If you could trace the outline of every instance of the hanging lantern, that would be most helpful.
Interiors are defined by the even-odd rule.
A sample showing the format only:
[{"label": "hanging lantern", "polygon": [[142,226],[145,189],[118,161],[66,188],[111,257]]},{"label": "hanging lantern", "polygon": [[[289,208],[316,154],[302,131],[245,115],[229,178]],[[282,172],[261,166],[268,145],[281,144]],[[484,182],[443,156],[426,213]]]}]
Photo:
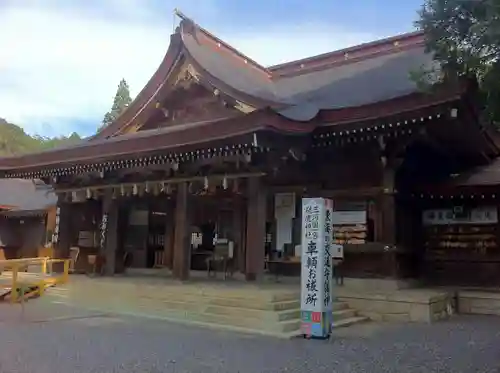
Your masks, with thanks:
[{"label": "hanging lantern", "polygon": [[92,197],[92,192],[88,187],[86,190],[86,199],[91,199]]},{"label": "hanging lantern", "polygon": [[147,181],[145,184],[144,191],[145,193],[149,193],[150,191],[149,183]]},{"label": "hanging lantern", "polygon": [[120,188],[120,192],[121,196],[125,196],[125,189],[124,185],[121,185]]},{"label": "hanging lantern", "polygon": [[207,177],[205,177],[204,180],[204,188],[206,191],[209,187],[209,182]]},{"label": "hanging lantern", "polygon": [[132,193],[134,196],[138,194],[138,187],[135,183],[133,186]]},{"label": "hanging lantern", "polygon": [[227,190],[228,186],[228,181],[226,175],[223,179],[222,184],[223,189],[226,190]]}]

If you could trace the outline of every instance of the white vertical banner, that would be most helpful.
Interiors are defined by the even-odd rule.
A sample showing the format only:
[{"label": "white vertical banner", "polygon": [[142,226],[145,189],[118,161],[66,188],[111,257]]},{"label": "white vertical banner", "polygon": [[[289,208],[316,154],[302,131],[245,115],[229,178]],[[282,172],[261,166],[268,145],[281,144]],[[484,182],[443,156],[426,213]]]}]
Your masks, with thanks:
[{"label": "white vertical banner", "polygon": [[329,336],[331,332],[331,325],[332,303],[331,299],[332,279],[332,261],[331,257],[332,233],[332,216],[333,210],[332,201],[322,198],[303,198],[302,203],[302,224],[301,287],[301,309],[302,331],[305,336],[324,338]]},{"label": "white vertical banner", "polygon": [[323,282],[324,291],[322,300],[325,311],[331,317],[333,309],[332,304],[332,295],[333,273],[332,274],[333,258],[332,252],[333,246],[333,201],[328,199],[324,199],[325,205],[324,236],[324,249],[323,253],[324,257],[323,262]]},{"label": "white vertical banner", "polygon": [[55,219],[55,223],[54,230],[52,236],[52,243],[55,245],[57,245],[59,241],[59,237],[60,221],[60,214],[61,210],[60,207],[58,207],[56,208]]}]

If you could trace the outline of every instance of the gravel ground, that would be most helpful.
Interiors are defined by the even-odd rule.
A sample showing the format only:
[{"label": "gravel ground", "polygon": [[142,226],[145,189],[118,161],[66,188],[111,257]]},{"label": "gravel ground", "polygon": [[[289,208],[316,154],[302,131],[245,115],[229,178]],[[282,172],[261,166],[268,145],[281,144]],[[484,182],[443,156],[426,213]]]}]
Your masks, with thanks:
[{"label": "gravel ground", "polygon": [[369,323],[337,330],[330,341],[294,339],[283,340],[210,330],[130,317],[114,317],[74,309],[59,304],[55,313],[46,307],[27,305],[23,318],[18,307],[1,305],[0,310],[0,373],[135,372],[216,373],[299,372],[455,372],[500,372],[500,318],[456,316],[449,321],[430,325],[402,325]]}]

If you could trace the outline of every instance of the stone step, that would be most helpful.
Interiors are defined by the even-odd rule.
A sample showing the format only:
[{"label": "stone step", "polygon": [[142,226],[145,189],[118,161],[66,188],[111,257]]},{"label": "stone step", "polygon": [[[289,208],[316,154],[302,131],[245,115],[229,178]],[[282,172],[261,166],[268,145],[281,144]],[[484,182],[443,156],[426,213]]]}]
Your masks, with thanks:
[{"label": "stone step", "polygon": [[236,302],[244,302],[249,305],[253,303],[295,301],[300,300],[300,294],[278,293],[269,294],[269,293],[258,294],[258,293],[248,295],[243,292],[238,293],[222,291],[224,292],[198,292],[200,293],[192,292],[182,293],[178,291],[173,292],[163,291],[157,289],[146,292],[142,292],[135,294],[123,294],[120,296],[145,297],[167,300],[174,299],[180,301],[197,301],[200,299],[219,299],[230,300]]},{"label": "stone step", "polygon": [[296,308],[276,311],[277,310],[258,310],[236,307],[214,306],[206,306],[202,313],[210,314],[231,316],[236,315],[243,318],[248,318],[260,320],[265,319],[276,321],[283,321],[296,319],[300,319],[300,309]]},{"label": "stone step", "polygon": [[146,297],[116,296],[97,296],[93,294],[85,294],[79,295],[69,292],[50,291],[51,296],[90,302],[119,302],[125,304],[137,303],[152,304],[158,304],[169,309],[181,309],[197,311],[201,311],[210,306],[215,307],[240,308],[248,310],[261,311],[269,310],[274,311],[294,310],[300,307],[300,303],[298,300],[274,302],[266,301],[255,301],[220,298],[199,297],[195,299],[184,300],[161,298]]},{"label": "stone step", "polygon": [[252,330],[264,330],[273,331],[279,333],[287,333],[300,328],[300,320],[298,319],[280,321],[261,319],[244,318],[230,315],[220,315],[204,313],[186,313],[186,319],[206,323],[210,323],[242,327]]},{"label": "stone step", "polygon": [[[300,319],[300,306],[299,302],[280,302],[277,304],[273,304],[267,309],[250,309],[242,307],[228,306],[217,306],[201,303],[165,301],[159,301],[155,299],[145,298],[137,299],[108,299],[104,302],[118,309],[128,308],[135,308],[139,307],[144,310],[150,309],[153,312],[158,312],[163,315],[167,315],[170,313],[173,315],[189,313],[201,313],[230,316],[242,318],[249,318],[276,322],[296,319]],[[77,303],[82,306],[94,306],[98,307],[102,300],[86,297],[86,299],[75,299],[57,293],[51,293],[51,296],[70,301],[72,303]],[[354,311],[347,308],[347,304],[342,302],[333,302],[334,314],[334,319],[339,319],[354,315]]]},{"label": "stone step", "polygon": [[[207,318],[220,316],[237,320],[236,322],[239,326],[239,320],[250,320],[244,326],[253,323],[276,323],[281,321],[296,320],[300,319],[300,309],[287,309],[278,311],[270,309],[265,310],[249,309],[240,307],[216,306],[199,303],[198,304],[183,302],[160,302],[153,300],[147,300],[143,299],[136,302],[126,302],[128,303],[118,302],[108,303],[119,309],[127,308],[132,310],[136,309],[140,309],[146,312],[149,311],[158,315],[178,317],[178,315],[191,315],[192,318],[196,319],[195,315],[206,315]],[[205,322],[207,320],[199,320]]]},{"label": "stone step", "polygon": [[369,321],[369,318],[362,316],[356,316],[352,317],[346,318],[336,321],[334,320],[332,325],[334,329],[342,327],[347,327],[356,324]]},{"label": "stone step", "polygon": [[[196,285],[192,284],[175,285],[153,284],[148,285],[144,284],[123,283],[119,284],[114,281],[107,282],[105,278],[100,278],[94,281],[99,284],[96,292],[112,294],[116,296],[128,296],[135,297],[139,296],[152,297],[160,299],[166,299],[175,298],[178,300],[188,301],[197,299],[200,297],[218,297],[226,299],[245,300],[250,302],[255,301],[280,302],[300,299],[300,290],[283,289],[261,288],[256,286],[234,287],[229,284],[225,286]],[[81,293],[82,289],[88,291],[92,281],[70,283],[64,286],[72,292]]]},{"label": "stone step", "polygon": [[[292,297],[288,295],[283,295],[281,300],[273,300],[269,297],[256,298],[239,298],[232,296],[227,297],[225,293],[222,293],[217,296],[193,295],[192,294],[179,296],[171,294],[172,295],[161,294],[145,295],[141,293],[141,295],[108,293],[101,290],[98,293],[86,294],[82,292],[78,292],[73,289],[58,288],[50,294],[60,296],[77,298],[96,299],[100,298],[107,301],[111,298],[134,302],[147,302],[151,301],[162,302],[169,308],[179,308],[186,304],[186,308],[195,308],[200,304],[230,307],[235,307],[259,310],[281,310],[294,309],[300,307],[299,297]],[[281,297],[276,296],[277,299]],[[196,306],[189,306],[191,304]]]},{"label": "stone step", "polygon": [[220,297],[209,297],[201,298],[196,301],[202,302],[208,305],[230,307],[242,308],[258,310],[282,310],[295,309],[300,307],[300,302],[298,299],[279,301],[273,301],[258,299],[245,299],[227,298],[222,296]]},{"label": "stone step", "polygon": [[332,318],[333,322],[337,322],[336,321],[345,319],[357,316],[357,311],[352,309],[346,308],[347,309],[337,310],[332,312]]},{"label": "stone step", "polygon": [[[57,302],[66,303],[96,311],[120,314],[126,314],[183,323],[200,325],[232,330],[250,331],[260,334],[280,336],[289,336],[300,332],[301,317],[299,297],[289,300],[271,301],[269,297],[248,299],[231,296],[227,297],[223,291],[215,297],[211,297],[203,295],[178,297],[163,295],[159,297],[139,296],[132,294],[112,294],[100,291],[93,293],[77,293],[72,289],[66,289],[62,287],[56,287],[47,291],[47,298]],[[358,317],[355,310],[348,308],[347,303],[337,301],[333,302],[333,327],[347,326],[367,319],[363,317]]]},{"label": "stone step", "polygon": [[134,316],[139,316],[175,322],[192,323],[196,323],[221,325],[227,327],[243,328],[249,331],[267,332],[277,334],[290,332],[300,327],[300,319],[296,318],[292,319],[276,320],[276,312],[272,311],[262,311],[261,318],[253,318],[243,317],[237,314],[218,314],[167,309],[146,305],[138,304],[134,306],[129,306],[125,308],[121,305],[116,303],[100,304],[99,306],[92,304],[86,304],[86,309],[115,314],[122,314]]},{"label": "stone step", "polygon": [[[283,321],[296,319],[300,319],[301,312],[300,308],[281,310],[258,310],[236,307],[214,306],[209,306],[204,309],[203,313],[227,315],[238,315],[242,317],[262,319],[264,318],[277,321]],[[339,319],[354,316],[356,315],[356,311],[347,308],[347,304],[340,302],[333,302],[334,312],[333,310],[334,319]]]},{"label": "stone step", "polygon": [[[108,299],[104,301],[107,303],[116,303],[121,307],[127,307],[140,305],[145,308],[158,309],[165,312],[169,311],[198,312],[213,314],[230,315],[237,315],[240,317],[255,318],[259,319],[264,318],[279,321],[290,320],[295,318],[300,319],[300,302],[293,301],[272,303],[268,305],[267,309],[251,309],[243,307],[236,307],[234,303],[230,306],[220,306],[202,303],[166,301],[160,301],[155,299],[145,298],[137,299]],[[97,298],[88,297],[76,299],[73,297],[68,297],[64,294],[50,292],[51,296],[78,303],[84,306],[86,304],[98,304],[103,301]],[[352,312],[347,309],[347,304],[342,302],[333,302],[334,311],[339,311]]]},{"label": "stone step", "polygon": [[[125,313],[169,320],[176,319],[189,320],[206,323],[226,324],[249,329],[270,330],[274,330],[277,332],[286,332],[293,331],[293,324],[300,330],[300,309],[281,311],[259,310],[261,311],[232,307],[222,307],[210,306],[204,310],[202,306],[198,310],[192,309],[188,309],[180,307],[175,309],[171,308],[165,308],[161,302],[146,303],[140,302],[125,305],[120,302],[108,302],[104,304],[99,304],[87,302],[72,302],[69,300],[72,304],[77,304],[81,306],[112,313]],[[351,320],[364,320],[367,318],[360,318],[356,316],[356,311],[348,308],[343,303],[339,303],[340,309],[333,311],[333,321],[334,325],[343,325],[344,320],[348,320],[347,324],[350,325]]]},{"label": "stone step", "polygon": [[[102,299],[92,296],[91,294],[77,298],[75,294],[70,293],[65,290],[59,291],[55,287],[54,291],[51,290],[49,294],[56,297],[76,299],[82,302],[86,301],[93,303],[101,301],[110,302],[118,302],[122,304],[141,304],[173,310],[182,310],[187,311],[226,314],[237,312],[246,317],[262,317],[262,311],[277,311],[276,316],[279,320],[286,319],[290,319],[300,308],[300,302],[296,300],[291,301],[271,302],[255,304],[249,307],[247,301],[238,301],[234,299],[216,298],[201,297],[194,301],[181,301],[143,297],[117,297]],[[347,304],[343,302],[333,302],[333,310],[342,310],[347,308]]]}]

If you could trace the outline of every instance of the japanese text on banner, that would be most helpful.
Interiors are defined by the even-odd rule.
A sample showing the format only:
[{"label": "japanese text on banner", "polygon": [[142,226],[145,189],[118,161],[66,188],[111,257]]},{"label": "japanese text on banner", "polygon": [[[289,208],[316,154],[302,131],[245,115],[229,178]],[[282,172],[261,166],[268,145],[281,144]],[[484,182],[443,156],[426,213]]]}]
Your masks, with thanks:
[{"label": "japanese text on banner", "polygon": [[319,253],[318,246],[321,232],[320,217],[321,212],[319,204],[312,203],[312,204],[307,205],[304,211],[305,214],[304,219],[304,236],[306,244],[306,257],[307,279],[306,286],[307,294],[305,298],[305,304],[315,307],[318,301],[318,274],[317,272],[319,267],[318,258]]},{"label": "japanese text on banner", "polygon": [[332,235],[333,227],[332,214],[332,210],[331,206],[327,206],[325,211],[324,228],[323,233],[324,231],[324,248],[323,279],[324,283],[323,292],[323,302],[325,307],[328,308],[331,306],[331,282],[332,272],[331,247],[333,238]]}]

